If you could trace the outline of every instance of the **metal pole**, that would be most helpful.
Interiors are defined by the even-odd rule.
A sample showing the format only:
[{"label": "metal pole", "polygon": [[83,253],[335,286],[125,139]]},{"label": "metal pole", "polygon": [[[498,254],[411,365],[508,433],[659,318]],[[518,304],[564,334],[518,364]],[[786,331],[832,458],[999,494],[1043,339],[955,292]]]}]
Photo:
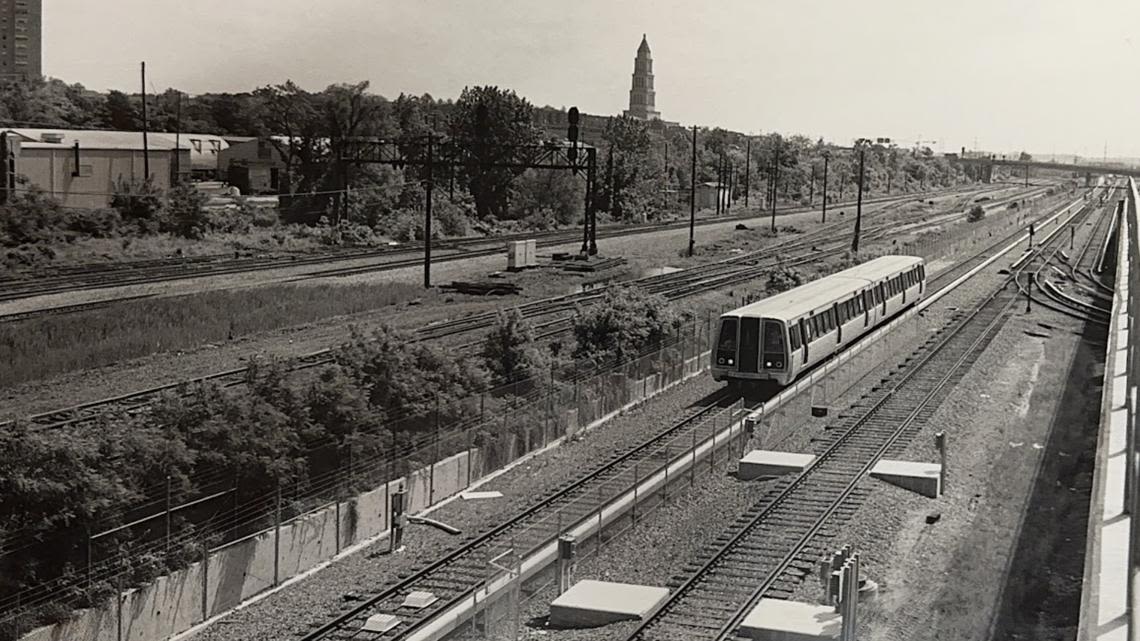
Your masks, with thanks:
[{"label": "metal pole", "polygon": [[779,139],[777,137],[775,155],[775,161],[773,170],[772,193],[771,224],[771,231],[776,232],[776,225],[775,220],[779,171],[780,153]]},{"label": "metal pole", "polygon": [[693,256],[694,252],[695,239],[694,235],[695,227],[695,203],[697,184],[696,162],[697,156],[697,127],[694,125],[692,129],[692,149],[691,172],[690,214],[690,227],[688,256]]},{"label": "metal pole", "polygon": [[859,249],[859,244],[861,224],[861,216],[864,178],[864,163],[865,149],[861,146],[860,151],[859,180],[858,185],[857,210],[857,215],[855,225],[854,236],[852,246],[852,252],[857,253]]},{"label": "metal pole", "polygon": [[821,223],[826,223],[827,203],[827,188],[828,184],[827,179],[829,159],[829,155],[825,154],[824,157],[824,162],[822,182],[823,191],[822,192],[822,216]]},{"label": "metal pole", "polygon": [[598,252],[596,234],[597,234],[597,219],[593,193],[596,188],[596,149],[590,148],[587,155],[588,163],[588,186],[590,194],[590,199],[587,206],[590,222],[590,240],[589,255],[597,255]]},{"label": "metal pole", "polygon": [[751,139],[750,137],[746,139],[746,156],[745,179],[745,194],[744,192],[745,208],[747,209],[749,205],[750,183],[750,169],[751,147]]},{"label": "metal pole", "polygon": [[433,134],[429,133],[427,137],[427,146],[426,163],[427,173],[424,233],[424,289],[431,289],[431,277],[430,273],[431,265],[432,208],[433,178]]},{"label": "metal pole", "polygon": [[716,178],[716,204],[715,215],[719,217],[722,213],[722,188],[724,180],[724,158],[723,155],[718,159],[717,165]]},{"label": "metal pole", "polygon": [[145,61],[141,63],[142,105],[142,122],[144,161],[144,180],[150,179],[149,158],[148,131],[146,93],[146,84]]},{"label": "metal pole", "polygon": [[171,525],[171,505],[172,479],[170,475],[166,475],[166,482],[165,509],[165,546],[166,554],[169,555],[170,551]]}]

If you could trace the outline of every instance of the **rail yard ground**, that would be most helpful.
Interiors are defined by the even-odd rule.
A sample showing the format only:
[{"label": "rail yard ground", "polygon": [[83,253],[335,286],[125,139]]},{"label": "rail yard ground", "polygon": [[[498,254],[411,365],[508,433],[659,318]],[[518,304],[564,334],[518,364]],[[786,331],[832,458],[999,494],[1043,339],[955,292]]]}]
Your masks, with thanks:
[{"label": "rail yard ground", "polygon": [[[169,303],[177,308],[207,305],[202,323],[187,321],[183,327],[181,315],[174,309],[170,323],[132,323],[125,321],[154,301],[126,302],[107,309],[0,325],[0,334],[8,334],[12,380],[32,381],[5,388],[2,396],[6,410],[16,416],[116,395],[128,390],[185,379],[236,366],[253,357],[271,354],[287,357],[307,353],[337,344],[347,338],[350,324],[367,328],[383,322],[400,327],[415,327],[572,290],[580,286],[581,276],[560,274],[546,268],[514,275],[524,286],[523,296],[492,300],[482,297],[426,292],[406,302],[381,307],[381,312],[367,311],[316,320],[294,327],[288,320],[292,314],[318,318],[322,309],[336,310],[337,305],[321,304],[325,296],[335,298],[349,282],[355,297],[364,298],[376,286],[379,304],[413,295],[402,288],[394,297],[383,296],[385,283],[417,283],[421,272],[410,269],[315,280],[296,286],[313,295],[299,297],[296,290],[270,284],[257,290],[257,296],[272,300],[278,291],[282,298],[306,301],[300,310],[269,308],[267,314],[281,317],[280,329],[255,332],[229,339],[233,321],[209,316],[220,294],[171,298]],[[761,232],[769,222],[759,211],[756,219],[743,222],[750,230],[736,230],[739,220],[698,229],[698,255],[691,260],[678,255],[687,244],[687,230],[669,230],[603,241],[603,255],[626,257],[625,277],[634,277],[661,266],[681,267],[729,257],[744,247],[756,250],[788,238],[790,227],[806,233],[818,225],[818,212],[780,216],[777,223],[786,230],[772,239]],[[948,195],[917,199],[896,207],[899,216],[919,218],[947,211],[963,211],[977,196]],[[466,279],[505,267],[500,256],[434,266],[436,283]],[[100,336],[99,347],[83,341],[72,344],[64,339],[75,325]],[[35,336],[53,335],[59,338],[46,344],[18,340],[24,323],[36,323]],[[851,219],[850,207],[829,210],[829,221]],[[577,251],[576,242],[549,251]],[[755,287],[737,287],[735,291],[755,291]],[[37,377],[50,374],[55,377],[37,381]],[[867,206],[869,216],[879,206]],[[79,365],[87,368],[80,371],[68,371]]]},{"label": "rail yard ground", "polygon": [[[723,457],[712,474],[701,473],[690,490],[687,479],[679,480],[671,490],[672,498],[642,517],[634,529],[617,537],[612,530],[605,535],[599,553],[594,540],[584,545],[575,578],[594,578],[662,585],[679,570],[679,566],[746,507],[762,497],[770,483],[739,483],[726,474],[736,467],[734,457]],[[588,434],[583,440],[562,446],[507,473],[482,489],[502,490],[504,497],[485,502],[453,502],[432,515],[465,531],[492,523],[520,510],[536,497],[581,473],[581,462],[626,449],[643,438],[648,426],[662,426],[710,396],[720,385],[702,377],[667,393]],[[405,555],[371,557],[362,554],[342,560],[323,572],[224,619],[195,638],[205,639],[266,639],[303,632],[349,606],[359,593],[372,590],[412,567],[438,555],[448,546],[447,536],[418,527]],[[869,351],[836,377],[827,402],[837,410],[854,401],[879,379],[874,373],[918,347],[931,332],[942,326],[959,306],[999,276],[990,273],[904,326],[889,346]],[[752,444],[766,448],[806,452],[824,427],[827,419],[811,419],[807,398],[780,413]],[[629,627],[621,625],[590,631],[557,631],[544,629],[544,616],[553,591],[547,588],[528,593],[523,616],[530,624],[530,637],[579,639],[620,638]],[[864,509],[871,510],[881,491],[894,498],[894,489],[886,487],[875,494]],[[725,295],[709,294],[711,301]],[[899,505],[910,505],[908,495]],[[851,528],[859,532],[859,520]]]}]

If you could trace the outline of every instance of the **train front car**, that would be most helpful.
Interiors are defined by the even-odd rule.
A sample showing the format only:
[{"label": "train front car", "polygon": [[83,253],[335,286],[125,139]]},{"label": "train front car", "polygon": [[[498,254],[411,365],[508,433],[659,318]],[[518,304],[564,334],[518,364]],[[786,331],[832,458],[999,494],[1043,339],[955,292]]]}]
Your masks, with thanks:
[{"label": "train front car", "polygon": [[763,385],[767,383],[786,384],[790,379],[790,363],[787,351],[788,342],[785,324],[781,320],[748,315],[748,307],[720,316],[712,359],[711,370],[714,380]]}]

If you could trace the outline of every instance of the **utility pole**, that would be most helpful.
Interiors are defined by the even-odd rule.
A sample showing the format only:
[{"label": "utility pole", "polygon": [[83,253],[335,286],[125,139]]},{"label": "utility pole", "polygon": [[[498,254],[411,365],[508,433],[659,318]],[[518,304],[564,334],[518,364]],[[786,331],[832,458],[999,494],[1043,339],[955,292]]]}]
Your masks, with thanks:
[{"label": "utility pole", "polygon": [[692,150],[691,173],[690,214],[690,230],[688,255],[693,257],[695,241],[694,235],[695,225],[695,202],[697,186],[697,175],[696,171],[697,165],[697,128],[694,124],[692,128]]},{"label": "utility pole", "polygon": [[1025,187],[1029,187],[1029,175],[1030,169],[1028,161],[1027,161],[1025,165]]},{"label": "utility pole", "polygon": [[724,171],[723,166],[724,160],[723,155],[717,159],[716,170],[716,198],[715,215],[719,217],[722,212],[722,198],[724,175]]},{"label": "utility pole", "polygon": [[433,157],[434,137],[434,130],[427,135],[426,169],[427,171],[425,216],[424,231],[424,289],[431,289],[431,278],[430,274],[431,264],[432,220],[432,201],[434,177],[434,161]]},{"label": "utility pole", "polygon": [[816,171],[814,163],[811,166],[810,182],[809,189],[809,208],[814,206],[814,195],[815,177]]},{"label": "utility pole", "polygon": [[144,164],[144,180],[150,178],[149,163],[149,155],[147,121],[146,82],[145,60],[141,64],[142,103],[142,113]]},{"label": "utility pole", "polygon": [[859,244],[861,225],[861,218],[862,200],[864,184],[864,167],[865,145],[860,142],[860,156],[857,207],[857,215],[855,225],[854,236],[852,246],[852,252],[857,253],[859,249]]},{"label": "utility pole", "polygon": [[750,180],[750,168],[751,146],[751,139],[749,136],[746,140],[746,154],[745,177],[745,191],[744,198],[746,211],[749,206]]},{"label": "utility pole", "polygon": [[826,223],[827,204],[828,168],[830,154],[825,152],[824,155],[824,162],[822,182],[823,191],[822,194],[822,216],[821,223]]},{"label": "utility pole", "polygon": [[776,210],[780,155],[779,137],[776,139],[775,162],[773,172],[772,195],[771,220],[771,226],[770,228],[773,233],[776,231]]},{"label": "utility pole", "polygon": [[177,95],[176,110],[176,144],[174,152],[174,172],[176,184],[181,182],[180,163],[180,136],[182,99],[180,90]]}]

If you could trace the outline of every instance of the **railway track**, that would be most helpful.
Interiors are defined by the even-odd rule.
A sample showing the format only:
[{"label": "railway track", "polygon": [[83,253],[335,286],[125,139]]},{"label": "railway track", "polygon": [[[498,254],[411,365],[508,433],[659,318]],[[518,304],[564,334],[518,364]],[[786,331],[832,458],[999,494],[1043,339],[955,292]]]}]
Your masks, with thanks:
[{"label": "railway track", "polygon": [[[357,606],[304,636],[304,641],[319,641],[357,638],[366,621],[374,615],[389,615],[400,618],[399,625],[384,634],[385,641],[395,641],[416,633],[441,613],[472,596],[487,580],[488,562],[509,553],[523,557],[545,546],[556,544],[559,535],[589,517],[613,497],[614,487],[620,491],[637,480],[639,465],[654,469],[678,456],[711,424],[727,425],[736,418],[742,407],[738,398],[725,389],[706,400],[706,405],[633,448],[613,458],[534,504],[518,515],[471,539],[446,555],[407,577],[372,594],[364,595]],[[404,606],[406,596],[415,591],[429,592],[438,599],[426,607],[412,610]]]},{"label": "railway track", "polygon": [[[845,229],[850,223],[841,220],[761,250],[700,265],[676,272],[638,279],[633,282],[651,293],[661,294],[670,300],[679,300],[719,288],[749,281],[779,265],[790,266],[804,265],[846,251],[847,240],[834,238],[835,232]],[[241,385],[246,381],[247,367],[230,369],[175,383],[167,384],[28,416],[22,420],[33,429],[50,430],[90,421],[109,414],[130,415],[142,412],[163,394],[202,383],[210,383],[225,387]],[[537,337],[541,339],[551,338],[569,331],[573,312],[579,305],[592,303],[605,295],[603,289],[532,301],[516,307],[523,317],[533,322]],[[439,340],[492,327],[497,320],[498,311],[488,311],[457,319],[427,325],[414,331],[414,339],[422,341]],[[291,362],[291,371],[302,371],[330,363],[333,359],[333,347],[295,357]],[[875,219],[890,212],[890,206],[870,217],[864,236],[867,241],[882,238],[896,229],[893,223],[874,223]],[[925,224],[932,227],[963,217],[965,212],[937,216]],[[989,206],[998,207],[1008,201],[1024,199],[1024,194],[1007,199],[989,202]],[[477,340],[459,346],[468,350],[478,345]],[[563,314],[559,318],[543,321],[537,320],[553,314]],[[0,427],[11,424],[11,420],[0,423]],[[803,253],[787,255],[798,250]]]},{"label": "railway track", "polygon": [[[1108,213],[1116,208],[1114,204],[1089,205],[1083,215],[1069,224],[1074,242],[1078,230],[1085,225],[1092,226],[1076,256],[1062,256],[1064,243],[1055,243],[1051,250],[1041,253],[1038,267],[1027,274],[1027,281],[1024,287],[1019,286],[1024,293],[1035,288],[1048,300],[1036,300],[1041,305],[1077,319],[1107,325],[1109,320],[1111,305],[1111,297],[1106,297],[1098,290],[1085,284],[1085,279],[1095,283],[1101,282],[1093,272],[1098,261],[1098,253],[1092,250],[1106,245],[1112,218]],[[1066,283],[1073,285],[1067,292],[1062,289]],[[1057,263],[1061,263],[1065,269],[1057,268]]]},{"label": "railway track", "polygon": [[[301,275],[291,280],[344,276],[413,267],[421,265],[422,243],[414,243],[398,249],[375,249],[324,253],[320,255],[232,258],[228,254],[166,259],[152,259],[112,264],[88,264],[54,269],[50,272],[29,272],[24,278],[0,277],[0,303],[58,293],[174,281],[208,276],[212,277],[286,268],[324,265],[352,260],[385,259],[381,263],[316,270]],[[501,253],[503,243],[510,240],[536,239],[541,247],[571,243],[582,237],[579,231],[572,230],[509,234],[490,238],[455,239],[433,243],[433,264]],[[687,227],[688,220],[661,224],[631,226],[621,225],[604,226],[598,230],[598,238],[612,238]],[[869,204],[887,204],[937,195],[953,195],[959,191],[901,195],[864,201]],[[699,226],[757,217],[757,212],[697,220]],[[781,216],[810,210],[802,206],[777,210]],[[990,187],[982,190],[961,190],[966,194],[985,193],[1006,188]],[[841,203],[834,207],[848,206],[854,203]]]},{"label": "railway track", "polygon": [[[854,412],[838,420],[819,444],[813,462],[794,478],[780,480],[766,498],[740,517],[673,584],[677,587],[663,604],[628,636],[628,641],[728,641],[760,598],[789,598],[803,578],[815,572],[819,558],[834,547],[840,525],[854,513],[870,491],[859,484],[879,460],[900,450],[919,433],[1001,328],[1019,294],[1017,275],[1029,269],[1024,263],[988,297],[970,311],[956,313],[949,328],[943,328],[853,407]],[[1090,208],[1073,218],[1083,220]]]}]

